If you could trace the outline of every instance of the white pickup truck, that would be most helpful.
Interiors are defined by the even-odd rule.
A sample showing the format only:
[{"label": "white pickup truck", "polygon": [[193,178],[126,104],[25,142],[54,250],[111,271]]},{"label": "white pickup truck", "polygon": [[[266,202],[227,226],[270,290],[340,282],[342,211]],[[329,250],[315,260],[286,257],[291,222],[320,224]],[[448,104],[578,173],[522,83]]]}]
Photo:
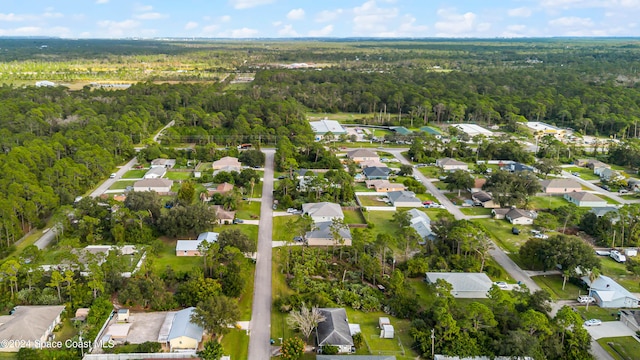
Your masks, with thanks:
[{"label": "white pickup truck", "polygon": [[625,262],[626,260],[626,256],[616,250],[612,250],[609,256],[616,261],[620,263]]}]

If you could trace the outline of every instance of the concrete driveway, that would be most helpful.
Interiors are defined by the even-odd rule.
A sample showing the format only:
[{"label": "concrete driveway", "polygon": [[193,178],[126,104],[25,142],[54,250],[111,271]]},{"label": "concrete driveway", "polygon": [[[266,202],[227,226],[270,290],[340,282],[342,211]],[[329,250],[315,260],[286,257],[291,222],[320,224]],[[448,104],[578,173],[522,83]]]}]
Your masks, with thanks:
[{"label": "concrete driveway", "polygon": [[598,326],[584,326],[592,337],[595,340],[606,337],[613,337],[632,336],[636,334],[633,331],[621,322],[619,321],[610,321],[606,322],[602,322],[602,324]]}]

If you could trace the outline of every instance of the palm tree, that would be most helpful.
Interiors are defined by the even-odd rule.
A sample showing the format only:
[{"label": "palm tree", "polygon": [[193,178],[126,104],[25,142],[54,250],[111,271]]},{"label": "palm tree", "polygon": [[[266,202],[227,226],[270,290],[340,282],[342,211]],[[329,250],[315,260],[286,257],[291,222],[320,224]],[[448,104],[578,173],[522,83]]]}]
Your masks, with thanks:
[{"label": "palm tree", "polygon": [[[597,268],[592,268],[589,274],[589,285],[588,296],[592,297],[591,296],[591,286],[596,279],[600,277],[600,270]],[[589,301],[587,301],[586,309],[588,312]]]}]

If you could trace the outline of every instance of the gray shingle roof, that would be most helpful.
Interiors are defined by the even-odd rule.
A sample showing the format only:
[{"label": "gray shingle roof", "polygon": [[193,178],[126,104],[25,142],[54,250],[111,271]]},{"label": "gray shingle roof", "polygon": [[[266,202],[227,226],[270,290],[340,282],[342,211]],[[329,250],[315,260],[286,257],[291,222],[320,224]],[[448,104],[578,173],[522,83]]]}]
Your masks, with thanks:
[{"label": "gray shingle roof", "polygon": [[422,203],[421,202],[419,198],[415,197],[415,193],[408,191],[391,191],[393,192],[388,192],[387,195],[390,201],[394,204],[398,202]]},{"label": "gray shingle roof", "polygon": [[0,339],[11,340],[18,340],[31,341],[40,340],[54,320],[64,311],[65,306],[15,306],[15,312],[11,315],[0,316]]},{"label": "gray shingle roof", "polygon": [[352,150],[347,152],[347,156],[350,158],[363,157],[369,158],[380,157],[375,152],[368,149],[366,149],[360,148],[362,149],[358,149]]},{"label": "gray shingle roof", "polygon": [[302,205],[303,213],[307,214],[312,217],[316,216],[319,217],[336,217],[343,218],[344,216],[340,205],[334,203],[324,202],[318,203],[307,203]]},{"label": "gray shingle roof", "polygon": [[353,339],[351,335],[346,313],[345,308],[321,308],[320,311],[326,320],[318,324],[316,329],[317,341],[319,346],[332,345],[353,345]]},{"label": "gray shingle roof", "polygon": [[[333,239],[332,229],[331,231],[332,221],[327,221],[325,222],[319,222],[314,225],[314,229],[306,233],[305,236],[308,239]],[[339,235],[344,239],[352,239],[352,237],[349,228],[341,228],[339,231]]]},{"label": "gray shingle roof", "polygon": [[362,170],[366,177],[374,177],[389,176],[389,174],[391,170],[387,167],[379,167],[376,166],[372,167],[368,167]]},{"label": "gray shingle roof", "polygon": [[570,197],[576,200],[577,201],[604,201],[603,199],[591,193],[587,192],[574,192],[566,194],[566,196]]}]

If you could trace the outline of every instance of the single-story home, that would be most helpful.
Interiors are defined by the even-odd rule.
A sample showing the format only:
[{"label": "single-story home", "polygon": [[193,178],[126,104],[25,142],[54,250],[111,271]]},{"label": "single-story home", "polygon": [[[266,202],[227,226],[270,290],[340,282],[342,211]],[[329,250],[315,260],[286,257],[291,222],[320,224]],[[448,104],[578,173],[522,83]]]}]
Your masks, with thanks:
[{"label": "single-story home", "polygon": [[344,308],[320,308],[319,311],[325,317],[324,321],[319,323],[316,328],[316,342],[319,354],[322,352],[322,347],[327,345],[338,346],[338,353],[350,353],[354,352],[354,342],[350,330],[346,312]]},{"label": "single-story home", "polygon": [[407,188],[402,184],[396,183],[392,183],[387,180],[366,180],[365,183],[367,188],[374,189],[378,192],[404,191]]},{"label": "single-story home", "polygon": [[78,308],[75,313],[75,314],[74,318],[70,319],[73,321],[85,321],[88,315],[90,309],[88,308]]},{"label": "single-story home", "polygon": [[338,232],[341,239],[334,239],[332,228],[333,221],[316,222],[312,227],[312,230],[305,234],[305,240],[308,246],[352,246],[352,237],[349,228],[340,228]]},{"label": "single-story home", "polygon": [[9,315],[0,315],[0,339],[8,342],[6,346],[0,348],[0,352],[17,352],[22,347],[23,343],[28,341],[31,347],[35,347],[35,342],[43,343],[48,340],[54,329],[61,319],[61,315],[65,308],[62,304],[54,306],[16,306]]},{"label": "single-story home", "polygon": [[234,185],[229,183],[224,182],[226,183],[219,184],[215,187],[217,188],[210,189],[212,188],[206,190],[208,191],[200,193],[200,198],[202,202],[207,202],[211,201],[214,194],[222,194],[222,195],[226,194],[230,192],[234,189]]},{"label": "single-story home", "polygon": [[577,181],[570,179],[563,179],[550,179],[541,181],[541,186],[544,193],[551,194],[562,194],[577,191],[582,191],[582,187]]},{"label": "single-story home", "polygon": [[235,218],[235,216],[236,212],[234,211],[225,210],[222,205],[213,205],[214,210],[216,215],[216,223],[221,224],[231,224]]},{"label": "single-story home", "polygon": [[436,162],[436,166],[437,166],[441,168],[445,171],[466,170],[468,170],[468,164],[451,158],[443,158],[441,159],[437,159]]},{"label": "single-story home", "polygon": [[145,174],[143,177],[145,179],[154,179],[163,178],[167,171],[168,170],[164,167],[153,167],[155,168],[150,168]]},{"label": "single-story home", "polygon": [[198,350],[199,346],[203,339],[204,329],[191,321],[191,317],[195,309],[194,306],[175,312],[167,340],[167,344],[171,352],[189,350]]},{"label": "single-story home", "polygon": [[357,163],[370,160],[380,161],[380,158],[377,153],[373,151],[368,149],[361,148],[352,150],[347,152],[347,157]]},{"label": "single-story home", "polygon": [[581,159],[576,162],[576,165],[586,167],[594,171],[594,175],[599,173],[596,173],[597,169],[604,169],[609,168],[610,170],[611,166],[610,165],[598,160],[592,159]]},{"label": "single-story home", "polygon": [[515,225],[532,225],[536,215],[534,212],[527,210],[512,208],[497,208],[492,210],[492,216],[496,219],[505,219],[511,223]]},{"label": "single-story home", "polygon": [[213,162],[212,165],[213,170],[218,170],[222,169],[226,167],[234,167],[238,169],[237,171],[240,172],[242,166],[238,158],[234,157],[227,156]]},{"label": "single-story home", "polygon": [[360,168],[375,167],[386,167],[386,166],[382,161],[376,160],[366,160],[359,163]]},{"label": "single-story home", "polygon": [[611,181],[623,180],[624,176],[619,173],[618,171],[607,168],[608,169],[604,169],[598,174],[602,180]]},{"label": "single-story home", "polygon": [[136,181],[133,186],[133,191],[139,192],[148,191],[154,191],[160,194],[165,194],[170,192],[173,185],[173,181],[168,179],[164,179],[160,178],[161,179],[148,179]]},{"label": "single-story home", "polygon": [[408,191],[393,191],[387,193],[387,197],[388,197],[392,205],[396,207],[422,207],[422,201],[416,197],[414,192]]},{"label": "single-story home", "polygon": [[425,280],[431,284],[435,284],[438,279],[442,279],[452,285],[451,294],[457,298],[487,298],[487,293],[493,285],[493,283],[489,277],[484,273],[457,273],[435,272],[427,272]]},{"label": "single-story home", "polygon": [[584,283],[590,288],[590,295],[594,298],[599,306],[603,308],[636,308],[640,307],[640,300],[636,296],[612,279],[603,275],[601,275],[591,283],[588,275],[581,278]]},{"label": "single-story home", "polygon": [[480,191],[472,193],[471,197],[474,203],[475,204],[479,203],[480,204],[485,208],[499,208],[499,204],[493,201],[493,200],[492,196],[488,193],[484,191]]},{"label": "single-story home", "polygon": [[518,172],[527,171],[536,172],[537,170],[532,166],[524,164],[517,162],[510,162],[512,163],[505,164],[502,168],[503,170],[511,172]]},{"label": "single-story home", "polygon": [[640,310],[626,310],[622,309],[624,310],[620,310],[620,321],[633,331],[636,332],[640,331]]},{"label": "single-story home", "polygon": [[607,207],[607,201],[593,194],[588,192],[582,191],[578,192],[564,193],[564,199],[580,207]]},{"label": "single-story home", "polygon": [[334,219],[339,219],[344,220],[344,214],[339,204],[332,203],[326,202],[322,202],[318,203],[306,203],[302,205],[303,214],[308,214],[315,223],[331,221]]},{"label": "single-story home", "polygon": [[605,207],[593,207],[589,212],[593,213],[594,214],[599,218],[607,214],[608,213],[613,212],[617,214],[619,209],[617,207],[613,206],[607,206]]},{"label": "single-story home", "polygon": [[607,170],[611,170],[611,169],[610,165],[604,164],[600,165],[595,165],[592,167],[593,171],[594,174],[602,177],[602,176],[606,169]]},{"label": "single-story home", "polygon": [[201,240],[177,240],[175,252],[177,256],[201,256],[200,250],[200,246],[203,241]]},{"label": "single-story home", "polygon": [[153,168],[157,167],[172,168],[174,167],[176,163],[176,159],[167,159],[159,158],[151,161],[150,167]]},{"label": "single-story home", "polygon": [[414,208],[407,211],[407,213],[409,216],[410,225],[418,234],[423,240],[422,243],[426,243],[426,240],[435,240],[436,236],[431,227],[431,221],[428,215],[422,211]]},{"label": "single-story home", "polygon": [[333,120],[329,120],[325,118],[325,119],[318,121],[308,122],[315,134],[315,140],[318,141],[322,139],[328,133],[333,134],[336,141],[340,135],[346,135],[347,133],[346,129],[337,121]]},{"label": "single-story home", "polygon": [[388,180],[391,170],[387,167],[368,167],[363,169],[363,173],[368,180]]}]

